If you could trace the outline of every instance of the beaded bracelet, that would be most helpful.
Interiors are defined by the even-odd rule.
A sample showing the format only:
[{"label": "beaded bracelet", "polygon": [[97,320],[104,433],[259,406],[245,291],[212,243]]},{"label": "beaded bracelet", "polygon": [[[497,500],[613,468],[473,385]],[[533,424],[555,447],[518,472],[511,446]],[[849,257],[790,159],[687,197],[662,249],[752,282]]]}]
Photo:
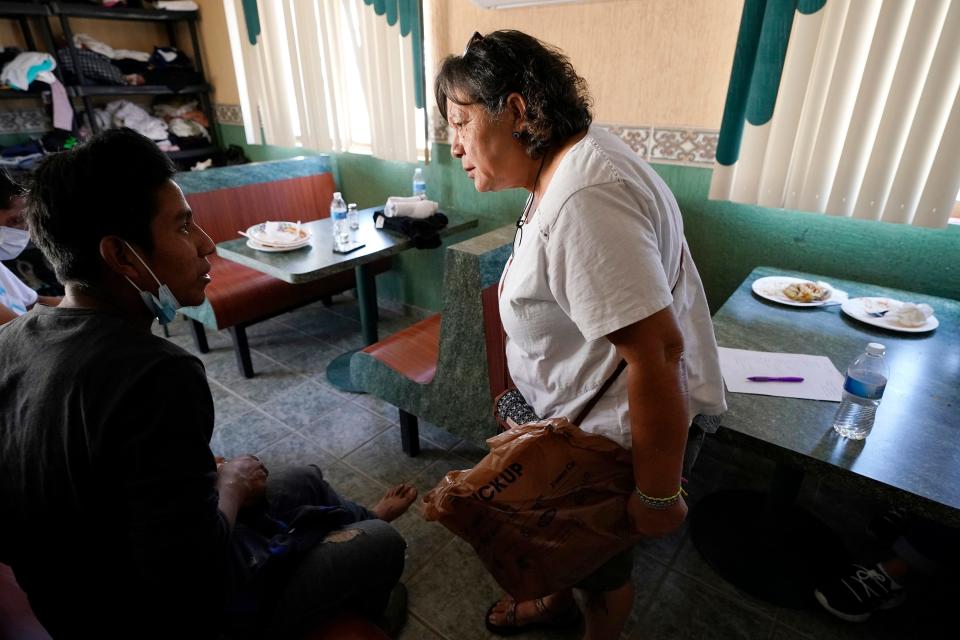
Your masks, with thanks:
[{"label": "beaded bracelet", "polygon": [[664,509],[669,507],[678,502],[681,496],[687,495],[687,493],[681,486],[676,493],[671,496],[663,498],[658,498],[649,496],[642,492],[639,487],[635,487],[635,492],[641,502],[646,506],[655,509]]}]

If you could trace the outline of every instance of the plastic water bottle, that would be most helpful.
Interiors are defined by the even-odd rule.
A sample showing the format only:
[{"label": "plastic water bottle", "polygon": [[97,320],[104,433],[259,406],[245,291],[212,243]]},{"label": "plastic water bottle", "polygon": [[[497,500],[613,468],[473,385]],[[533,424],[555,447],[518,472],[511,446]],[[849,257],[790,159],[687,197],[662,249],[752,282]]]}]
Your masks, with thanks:
[{"label": "plastic water bottle", "polygon": [[423,174],[422,168],[419,167],[415,169],[413,177],[413,196],[421,196],[426,197],[426,183]]},{"label": "plastic water bottle", "polygon": [[348,206],[348,218],[349,226],[351,230],[357,230],[359,227],[359,219],[357,205],[354,203],[349,203]]},{"label": "plastic water bottle", "polygon": [[889,370],[884,358],[886,347],[878,343],[869,343],[865,351],[848,368],[844,386],[842,402],[835,416],[833,427],[842,436],[856,440],[866,438],[873,426],[876,412],[882,398],[889,375]]},{"label": "plastic water bottle", "polygon": [[335,192],[331,203],[330,216],[332,221],[334,249],[344,249],[350,244],[350,232],[348,218],[348,209],[344,200],[340,192]]}]

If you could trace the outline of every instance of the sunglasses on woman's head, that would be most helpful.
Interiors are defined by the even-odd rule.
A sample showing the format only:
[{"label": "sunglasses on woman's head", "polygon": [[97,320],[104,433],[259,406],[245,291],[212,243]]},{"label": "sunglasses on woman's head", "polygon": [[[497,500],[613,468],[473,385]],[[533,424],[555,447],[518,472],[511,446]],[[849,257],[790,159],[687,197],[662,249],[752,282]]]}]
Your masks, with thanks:
[{"label": "sunglasses on woman's head", "polygon": [[465,57],[473,45],[483,40],[483,35],[477,31],[470,38],[467,43],[463,53],[461,57]]}]

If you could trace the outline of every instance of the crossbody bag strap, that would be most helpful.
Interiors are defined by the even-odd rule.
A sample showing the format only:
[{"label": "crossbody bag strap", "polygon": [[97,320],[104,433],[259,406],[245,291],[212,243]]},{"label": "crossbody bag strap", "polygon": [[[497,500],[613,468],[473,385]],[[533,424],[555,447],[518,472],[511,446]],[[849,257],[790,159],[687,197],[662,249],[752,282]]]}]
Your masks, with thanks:
[{"label": "crossbody bag strap", "polygon": [[[572,423],[578,427],[612,385],[627,366],[626,359],[621,359],[614,371],[591,398],[579,413]],[[681,242],[680,262],[676,278],[671,290],[671,294],[674,293],[679,283],[682,273],[685,252],[683,244]]]}]

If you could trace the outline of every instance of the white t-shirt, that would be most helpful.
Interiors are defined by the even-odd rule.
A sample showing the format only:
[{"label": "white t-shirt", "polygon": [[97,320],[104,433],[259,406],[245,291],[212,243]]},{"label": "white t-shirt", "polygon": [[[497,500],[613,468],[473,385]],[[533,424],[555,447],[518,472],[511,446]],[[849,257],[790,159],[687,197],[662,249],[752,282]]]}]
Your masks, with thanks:
[{"label": "white t-shirt", "polygon": [[[499,308],[507,338],[506,353],[510,373],[519,390],[540,417],[575,417],[615,369],[621,358],[606,336],[672,305],[684,337],[690,415],[720,416],[726,409],[715,336],[702,284],[684,237],[681,216],[675,198],[660,177],[624,143],[604,129],[594,127],[565,154],[533,217],[523,229],[522,240],[501,275]],[[625,374],[621,374],[580,426],[586,431],[606,436],[626,448],[632,446]]]},{"label": "white t-shirt", "polygon": [[26,285],[9,270],[4,265],[0,264],[0,304],[4,305],[19,315],[26,313],[28,307],[36,303],[38,296],[37,292]]}]

